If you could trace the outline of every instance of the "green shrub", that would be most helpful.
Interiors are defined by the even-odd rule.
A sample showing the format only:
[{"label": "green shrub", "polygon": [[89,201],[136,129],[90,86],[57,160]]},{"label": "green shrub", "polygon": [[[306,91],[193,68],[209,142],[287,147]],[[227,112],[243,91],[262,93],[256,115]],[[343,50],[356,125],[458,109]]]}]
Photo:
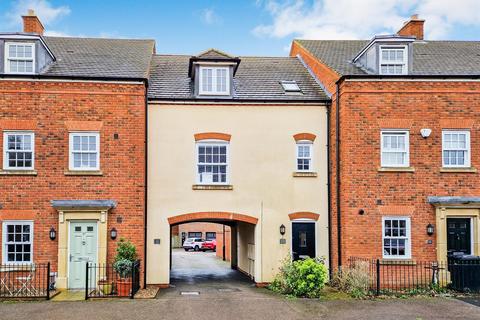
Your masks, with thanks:
[{"label": "green shrub", "polygon": [[118,242],[116,251],[117,253],[114,259],[113,269],[114,268],[121,278],[126,278],[130,276],[133,267],[133,263],[137,258],[136,246],[129,241],[122,238]]},{"label": "green shrub", "polygon": [[136,246],[129,241],[122,238],[121,238],[118,243],[116,251],[117,253],[114,260],[117,261],[123,260],[127,260],[132,262],[136,261],[137,257]]},{"label": "green shrub", "polygon": [[337,288],[342,291],[349,293],[352,297],[357,298],[363,298],[368,294],[370,281],[369,268],[368,262],[362,262],[364,261],[355,263],[352,267],[343,267],[342,269],[335,273],[331,282],[333,286]]},{"label": "green shrub", "polygon": [[131,275],[133,263],[132,261],[125,259],[121,259],[114,262],[113,266],[115,270],[122,279],[127,278]]},{"label": "green shrub", "polygon": [[309,258],[304,260],[292,261],[290,259],[286,259],[283,263],[279,272],[269,287],[273,291],[292,296],[298,297],[319,298],[327,280],[328,276],[328,272],[323,260],[321,259],[313,259]]}]

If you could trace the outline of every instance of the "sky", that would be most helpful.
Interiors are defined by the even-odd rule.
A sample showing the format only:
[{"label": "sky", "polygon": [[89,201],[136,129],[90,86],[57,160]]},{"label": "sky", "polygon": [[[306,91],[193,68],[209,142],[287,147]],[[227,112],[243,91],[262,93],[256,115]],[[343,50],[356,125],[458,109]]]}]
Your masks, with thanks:
[{"label": "sky", "polygon": [[415,13],[425,20],[426,40],[480,40],[480,0],[292,0],[133,0],[0,0],[0,31],[10,32],[22,30],[21,15],[26,13],[28,9],[34,9],[46,28],[46,35],[59,36],[156,39],[157,53],[194,55],[209,48],[216,48],[234,55],[287,56],[292,39],[370,39],[376,34],[394,34],[410,16]]}]

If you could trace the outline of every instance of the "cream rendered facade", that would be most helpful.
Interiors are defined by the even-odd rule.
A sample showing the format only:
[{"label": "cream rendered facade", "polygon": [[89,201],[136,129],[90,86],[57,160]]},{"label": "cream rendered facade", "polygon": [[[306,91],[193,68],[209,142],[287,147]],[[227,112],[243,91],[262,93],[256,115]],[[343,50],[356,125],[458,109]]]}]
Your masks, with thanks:
[{"label": "cream rendered facade", "polygon": [[[292,222],[288,215],[297,212],[311,212],[319,215],[315,225],[316,235],[315,240],[316,256],[328,258],[328,231],[327,148],[327,110],[325,105],[296,103],[274,104],[230,103],[186,103],[150,102],[148,108],[148,220],[147,243],[147,284],[168,284],[170,276],[169,266],[170,254],[170,229],[169,218],[194,212],[230,212],[246,215],[258,219],[256,225],[239,221],[232,231],[232,256],[237,253],[237,268],[248,274],[258,283],[271,282],[278,271],[282,260],[291,254],[291,240]],[[228,168],[230,189],[218,190],[203,190],[196,188],[196,142],[193,135],[206,132],[216,132],[230,135]],[[296,142],[293,136],[299,133],[308,133],[316,136],[313,145],[313,170],[317,175],[296,176]],[[282,224],[287,228],[283,237],[278,230]]]}]

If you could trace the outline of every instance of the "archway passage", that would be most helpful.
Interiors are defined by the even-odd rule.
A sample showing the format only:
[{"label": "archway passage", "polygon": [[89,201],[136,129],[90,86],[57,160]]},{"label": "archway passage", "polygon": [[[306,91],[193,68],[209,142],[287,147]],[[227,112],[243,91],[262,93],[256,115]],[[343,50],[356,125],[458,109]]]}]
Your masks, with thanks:
[{"label": "archway passage", "polygon": [[[195,212],[168,217],[171,232],[170,277],[170,283],[179,288],[187,288],[191,290],[200,289],[205,287],[212,288],[219,287],[237,290],[240,287],[251,284],[254,279],[255,251],[255,229],[258,219],[244,214],[228,212]],[[212,243],[216,245],[215,250],[210,249],[207,245]]]}]

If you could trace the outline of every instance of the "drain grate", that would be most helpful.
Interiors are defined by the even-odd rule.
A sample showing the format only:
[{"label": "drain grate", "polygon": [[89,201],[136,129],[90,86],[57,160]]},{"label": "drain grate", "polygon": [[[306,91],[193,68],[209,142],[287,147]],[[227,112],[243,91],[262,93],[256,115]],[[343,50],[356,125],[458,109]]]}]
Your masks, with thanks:
[{"label": "drain grate", "polygon": [[182,291],[181,290],[180,295],[189,296],[193,296],[198,295],[201,293],[197,291]]},{"label": "drain grate", "polygon": [[218,291],[221,292],[239,292],[240,290],[236,288],[219,288]]}]

